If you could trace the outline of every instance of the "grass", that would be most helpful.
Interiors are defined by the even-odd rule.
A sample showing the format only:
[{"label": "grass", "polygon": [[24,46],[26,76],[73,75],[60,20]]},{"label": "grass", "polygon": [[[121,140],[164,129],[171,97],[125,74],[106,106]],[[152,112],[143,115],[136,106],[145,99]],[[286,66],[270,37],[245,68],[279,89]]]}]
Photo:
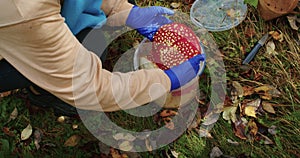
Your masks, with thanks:
[{"label": "grass", "polygon": [[[300,57],[300,48],[295,39],[299,38],[294,35],[300,32],[292,30],[284,16],[273,21],[265,22],[259,17],[257,11],[253,8],[249,8],[247,18],[238,26],[230,30],[221,32],[213,32],[212,34],[223,56],[223,60],[226,67],[226,77],[229,88],[231,81],[238,81],[241,85],[254,87],[267,84],[274,86],[280,91],[281,97],[270,100],[275,106],[274,107],[276,114],[267,114],[259,115],[257,119],[247,117],[248,120],[254,120],[264,126],[262,130],[272,126],[276,126],[276,134],[272,135],[264,130],[266,136],[275,143],[271,145],[267,145],[261,140],[252,140],[254,139],[243,140],[237,137],[232,130],[232,125],[220,117],[211,131],[212,138],[199,137],[199,134],[193,130],[187,130],[182,136],[172,143],[157,150],[153,151],[138,153],[139,157],[175,157],[172,152],[179,153],[179,157],[208,157],[213,147],[219,147],[223,153],[223,157],[254,157],[289,158],[300,157]],[[55,116],[51,110],[46,109],[34,108],[28,104],[27,100],[21,90],[9,96],[2,98],[0,102],[0,122],[2,129],[0,133],[0,157],[64,157],[69,158],[78,157],[105,157],[103,149],[99,147],[99,141],[90,133],[79,119],[74,118],[70,118],[61,123],[57,121],[57,116]],[[283,34],[284,41],[280,42],[275,40],[274,41],[278,55],[273,56],[266,53],[266,47],[262,48],[249,66],[240,66],[242,61],[260,37],[270,31],[277,31]],[[114,122],[123,127],[135,131],[141,131],[147,129],[155,129],[161,126],[153,117],[140,118],[131,116],[123,111],[108,114]],[[136,32],[131,31],[117,39],[109,48],[108,60],[103,64],[108,70],[112,70],[114,65],[119,58],[122,52],[131,47],[133,43],[142,39]],[[26,127],[29,122],[32,126],[34,131],[39,130],[43,133],[40,144],[41,148],[37,150],[34,144],[34,135],[24,141],[20,140],[22,130]],[[206,69],[202,77],[200,88],[206,95],[210,93],[210,81],[209,70]],[[154,1],[146,0],[144,1],[138,1],[141,6],[152,5],[170,6],[171,1]],[[65,141],[73,135],[79,135],[81,139],[77,145],[73,147],[68,147],[64,146]],[[18,117],[14,120],[6,123],[15,107],[18,109]],[[189,4],[182,3],[179,9],[188,13]],[[202,100],[209,103],[209,94]],[[133,158],[135,154],[118,151],[121,153],[125,153]],[[254,99],[258,96],[251,97],[242,99]],[[229,142],[229,140],[237,142],[238,145]],[[200,105],[201,109],[205,109],[205,105]],[[78,125],[78,128],[73,129],[73,125]]]}]

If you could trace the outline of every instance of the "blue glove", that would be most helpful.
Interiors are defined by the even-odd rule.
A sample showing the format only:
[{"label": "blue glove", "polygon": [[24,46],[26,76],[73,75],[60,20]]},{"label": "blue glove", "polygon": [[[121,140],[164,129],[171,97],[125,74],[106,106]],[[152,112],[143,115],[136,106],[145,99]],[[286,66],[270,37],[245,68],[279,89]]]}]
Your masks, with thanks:
[{"label": "blue glove", "polygon": [[200,75],[198,73],[200,66],[201,65],[199,65],[201,61],[205,61],[205,56],[204,54],[200,54],[184,62],[183,63],[166,70],[164,70],[164,71],[170,79],[171,83],[171,91],[179,88],[182,86],[183,86],[193,79],[198,75]]},{"label": "blue glove", "polygon": [[141,7],[134,6],[131,10],[128,17],[126,21],[126,25],[132,28],[137,30],[140,34],[152,41],[154,35],[161,26],[167,24],[172,23],[172,21],[163,15],[173,15],[174,13],[175,12],[167,8],[158,6],[154,6],[143,8],[139,8]]}]

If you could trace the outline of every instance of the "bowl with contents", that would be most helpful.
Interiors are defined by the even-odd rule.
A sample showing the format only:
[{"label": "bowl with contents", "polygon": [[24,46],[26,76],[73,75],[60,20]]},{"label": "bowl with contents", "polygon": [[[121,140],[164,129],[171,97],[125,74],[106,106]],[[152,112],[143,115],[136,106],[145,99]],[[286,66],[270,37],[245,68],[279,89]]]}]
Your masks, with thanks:
[{"label": "bowl with contents", "polygon": [[244,2],[244,0],[196,0],[193,4],[190,11],[190,17],[193,23],[198,26],[206,29],[209,31],[222,31],[230,29],[236,26],[242,22],[245,18],[247,13],[247,6]]},{"label": "bowl with contents", "polygon": [[[203,47],[199,39],[189,26],[178,22],[174,22],[174,23],[163,25],[155,34],[152,41],[145,39],[140,43],[135,52],[133,62],[135,70],[142,69],[149,69],[158,68],[164,70],[168,69],[174,66],[178,65],[199,54],[205,55]],[[196,96],[198,91],[199,87],[198,77],[197,77],[180,88],[173,91],[169,93],[165,96],[155,101],[158,105],[168,108],[177,108],[187,103]],[[198,76],[201,75],[205,67],[205,60],[199,63],[200,68],[198,72]]]}]

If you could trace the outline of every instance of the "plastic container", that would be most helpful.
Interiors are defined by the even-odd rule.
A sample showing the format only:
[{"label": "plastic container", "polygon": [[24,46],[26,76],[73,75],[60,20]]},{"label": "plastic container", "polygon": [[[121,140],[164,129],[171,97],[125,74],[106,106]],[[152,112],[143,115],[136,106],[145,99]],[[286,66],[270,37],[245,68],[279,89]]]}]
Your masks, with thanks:
[{"label": "plastic container", "polygon": [[244,4],[244,0],[198,0],[193,3],[193,4],[190,11],[190,17],[193,23],[199,27],[207,29],[209,31],[222,31],[230,29],[236,26],[242,22],[245,18],[247,13],[247,6],[248,5]]},{"label": "plastic container", "polygon": [[[195,79],[191,81],[184,86],[177,90],[175,90],[171,92],[162,98],[155,101],[155,103],[166,108],[177,108],[187,103],[193,99],[196,95],[198,93],[198,89],[199,85],[198,78],[195,78]],[[133,64],[135,70],[142,69],[146,69],[157,68],[148,60],[146,60],[146,56],[150,53],[153,47],[152,46],[152,42],[145,38],[142,41],[137,48],[134,55]],[[205,66],[205,61],[204,61],[200,63],[200,68],[197,75],[201,75],[203,73]],[[201,50],[201,54],[205,54],[202,44],[200,42]]]}]

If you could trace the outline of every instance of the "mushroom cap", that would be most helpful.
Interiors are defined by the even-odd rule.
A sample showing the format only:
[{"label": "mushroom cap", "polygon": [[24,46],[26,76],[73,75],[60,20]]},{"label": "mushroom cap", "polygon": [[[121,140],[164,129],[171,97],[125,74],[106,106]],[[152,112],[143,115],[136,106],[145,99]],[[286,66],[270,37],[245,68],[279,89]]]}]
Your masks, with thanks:
[{"label": "mushroom cap", "polygon": [[180,23],[172,23],[161,26],[155,34],[153,38],[152,47],[152,52],[148,55],[148,59],[156,64],[160,69],[165,70],[180,64],[185,61],[195,56],[196,55],[201,54],[201,49],[200,42],[198,38],[192,30],[192,29],[185,25]]}]

